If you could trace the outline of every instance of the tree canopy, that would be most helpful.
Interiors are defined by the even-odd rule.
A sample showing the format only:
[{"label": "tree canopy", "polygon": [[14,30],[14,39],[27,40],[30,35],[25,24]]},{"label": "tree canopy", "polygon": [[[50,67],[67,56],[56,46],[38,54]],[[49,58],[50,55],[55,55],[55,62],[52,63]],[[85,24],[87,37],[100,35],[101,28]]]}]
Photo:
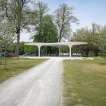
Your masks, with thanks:
[{"label": "tree canopy", "polygon": [[69,32],[71,32],[70,23],[77,23],[78,21],[78,20],[73,14],[73,7],[70,7],[66,4],[62,4],[62,6],[61,4],[55,12],[55,16],[54,17],[55,23],[57,27],[58,31],[58,41],[60,42],[62,38],[67,38],[68,39],[69,38],[71,33]]},{"label": "tree canopy", "polygon": [[[41,39],[41,42],[49,42],[47,43],[53,42],[57,42],[58,41],[58,37],[57,39],[58,35],[57,30],[55,25],[54,25],[52,17],[49,15],[47,15],[43,17],[42,22],[42,29],[39,25],[36,29],[38,30],[36,30],[36,34],[34,36],[34,42],[39,42],[39,39]],[[39,37],[39,29],[39,27],[41,32],[40,33],[41,33]]]},{"label": "tree canopy", "polygon": [[74,31],[71,41],[81,41],[89,43],[88,44],[88,45],[84,47],[83,45],[83,47],[84,51],[91,55],[92,53],[96,53],[97,55],[101,50],[101,52],[105,52],[106,50],[105,51],[106,47],[105,49],[106,45],[106,30],[105,32],[106,28],[105,26],[103,27],[100,25],[98,25],[94,23],[92,23],[92,25],[91,29],[85,28],[78,29],[75,33]]},{"label": "tree canopy", "polygon": [[22,30],[22,29],[26,29],[27,27],[30,23],[30,17],[29,19],[30,11],[31,11],[29,6],[28,5],[29,2],[31,2],[31,0],[1,0],[0,3],[0,17],[2,17],[2,20],[6,21],[5,20],[12,24],[13,27],[14,25],[14,29],[13,30],[15,31],[14,34],[16,36],[17,40],[17,46],[16,51],[17,49],[16,53],[18,57],[19,51],[20,35],[20,34]]}]

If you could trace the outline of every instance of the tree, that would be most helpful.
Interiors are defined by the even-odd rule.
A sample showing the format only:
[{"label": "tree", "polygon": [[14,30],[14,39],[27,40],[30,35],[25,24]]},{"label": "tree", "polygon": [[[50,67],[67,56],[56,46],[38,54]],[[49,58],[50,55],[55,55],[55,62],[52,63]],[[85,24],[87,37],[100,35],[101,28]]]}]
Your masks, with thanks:
[{"label": "tree", "polygon": [[[54,25],[52,17],[49,15],[45,15],[42,20],[42,24],[41,35],[39,36],[39,31],[40,30],[36,30],[36,34],[34,36],[34,42],[38,42],[39,41],[39,37],[40,37],[41,37],[40,41],[42,42],[49,43],[53,42],[51,43],[59,41],[58,40],[58,35],[56,26]],[[42,54],[47,53],[47,54],[54,53],[55,50],[57,53],[57,48],[53,47],[55,48],[51,47],[53,48],[49,47],[43,47],[43,51],[42,52],[41,50]],[[40,26],[38,26],[38,29],[39,29]]]},{"label": "tree", "polygon": [[100,43],[101,32],[100,34],[101,28],[101,26],[94,23],[92,23],[92,28],[91,29],[85,28],[78,29],[77,31],[73,33],[73,37],[72,37],[71,41],[81,41],[86,42],[89,44],[85,46],[83,46],[83,50],[85,51],[88,56],[88,53],[91,57],[92,56],[94,52],[97,56],[98,54],[100,45],[99,41]]},{"label": "tree", "polygon": [[101,29],[100,34],[101,32],[101,36],[99,38],[99,48],[102,52],[104,54],[105,53],[106,55],[106,26],[103,26]]},{"label": "tree", "polygon": [[66,4],[62,4],[62,6],[61,4],[55,12],[55,16],[54,17],[55,23],[57,27],[58,31],[58,40],[59,42],[63,39],[61,38],[69,38],[71,29],[70,28],[70,23],[77,23],[78,21],[78,19],[74,16],[73,15],[73,7],[70,7]]},{"label": "tree", "polygon": [[35,3],[35,8],[33,12],[33,14],[34,12],[33,17],[35,14],[36,18],[33,18],[33,24],[35,27],[35,34],[37,31],[37,36],[36,41],[34,36],[34,41],[41,42],[42,42],[43,39],[42,38],[43,35],[42,32],[43,18],[46,14],[48,10],[48,8],[47,4],[41,1],[37,1],[39,2]]},{"label": "tree", "polygon": [[1,0],[0,3],[0,17],[2,17],[4,21],[5,21],[5,20],[14,25],[14,29],[17,40],[16,53],[18,57],[19,55],[19,48],[20,38],[20,34],[22,30],[23,29],[27,29],[30,21],[30,17],[29,19],[31,9],[29,8],[28,3],[32,2],[30,1],[32,0]]},{"label": "tree", "polygon": [[5,54],[4,57],[5,62],[4,67],[5,65],[4,69],[6,70],[6,55],[7,49],[11,48],[11,46],[13,43],[14,40],[13,37],[14,39],[13,35],[14,37],[13,28],[11,25],[12,24],[5,21],[4,20],[1,24],[0,22],[0,44],[1,52],[3,50]]},{"label": "tree", "polygon": [[[42,38],[41,42],[45,42],[48,43],[53,42],[57,42],[58,41],[57,37],[58,37],[57,29],[53,22],[52,17],[49,15],[47,15],[43,17],[42,22],[41,35],[40,35]],[[39,41],[39,30],[37,30],[35,36],[34,37],[34,41],[37,41],[35,42]],[[37,26],[39,27],[41,26]],[[40,28],[38,28],[38,29],[39,29]]]}]

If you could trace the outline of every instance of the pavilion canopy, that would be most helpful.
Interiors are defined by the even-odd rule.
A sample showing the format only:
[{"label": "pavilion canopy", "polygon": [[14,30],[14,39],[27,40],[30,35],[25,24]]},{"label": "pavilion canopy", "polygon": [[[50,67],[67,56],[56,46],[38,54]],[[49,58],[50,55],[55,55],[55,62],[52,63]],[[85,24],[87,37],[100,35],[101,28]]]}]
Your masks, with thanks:
[{"label": "pavilion canopy", "polygon": [[43,46],[68,46],[71,47],[69,46],[79,45],[88,44],[85,42],[62,42],[50,43],[42,43],[38,42],[40,43],[25,43],[25,45],[30,45]]},{"label": "pavilion canopy", "polygon": [[34,45],[38,47],[38,53],[40,58],[40,50],[41,46],[59,46],[57,47],[62,46],[68,46],[70,50],[70,59],[71,57],[71,50],[72,46],[77,45],[83,45],[88,43],[84,42],[63,42],[49,43],[42,43],[38,42],[40,43],[25,43],[25,45]]}]

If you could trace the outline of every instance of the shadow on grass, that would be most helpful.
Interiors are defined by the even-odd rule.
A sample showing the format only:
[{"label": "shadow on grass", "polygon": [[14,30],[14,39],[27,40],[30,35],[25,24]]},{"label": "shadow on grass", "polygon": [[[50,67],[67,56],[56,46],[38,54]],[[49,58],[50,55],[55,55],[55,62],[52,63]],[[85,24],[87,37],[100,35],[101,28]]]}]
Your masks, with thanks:
[{"label": "shadow on grass", "polygon": [[106,66],[106,62],[102,63],[99,64],[102,66]]},{"label": "shadow on grass", "polygon": [[100,65],[105,66],[106,64],[106,58],[103,58],[103,60],[100,64]]}]

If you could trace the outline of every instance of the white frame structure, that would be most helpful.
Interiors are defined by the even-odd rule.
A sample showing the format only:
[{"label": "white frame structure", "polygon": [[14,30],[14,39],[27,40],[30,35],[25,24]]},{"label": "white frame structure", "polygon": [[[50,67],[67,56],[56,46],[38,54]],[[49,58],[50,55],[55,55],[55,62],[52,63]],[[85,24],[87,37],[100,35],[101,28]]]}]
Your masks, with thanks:
[{"label": "white frame structure", "polygon": [[25,45],[33,45],[34,47],[34,45],[38,47],[38,55],[40,58],[40,48],[43,46],[59,46],[57,47],[62,46],[68,46],[70,51],[70,59],[71,57],[71,50],[72,46],[77,45],[83,45],[88,43],[85,42],[58,42],[54,43],[25,43]]}]

